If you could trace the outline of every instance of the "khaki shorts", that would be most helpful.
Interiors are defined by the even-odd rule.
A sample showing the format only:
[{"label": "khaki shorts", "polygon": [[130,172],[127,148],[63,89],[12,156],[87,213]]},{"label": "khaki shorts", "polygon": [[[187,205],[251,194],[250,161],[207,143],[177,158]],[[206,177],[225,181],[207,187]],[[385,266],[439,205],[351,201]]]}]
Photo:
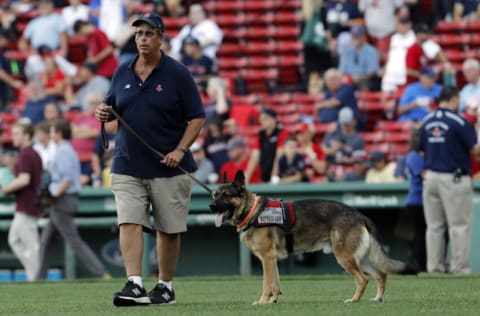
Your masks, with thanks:
[{"label": "khaki shorts", "polygon": [[153,210],[154,223],[153,228],[158,231],[170,234],[184,232],[187,230],[187,222],[190,199],[191,195],[192,181],[187,175],[180,175],[172,177],[148,179],[143,179],[121,174],[111,174],[111,187],[114,194],[117,211],[118,225],[129,223],[142,225],[147,228],[152,228],[150,218],[150,209]]}]

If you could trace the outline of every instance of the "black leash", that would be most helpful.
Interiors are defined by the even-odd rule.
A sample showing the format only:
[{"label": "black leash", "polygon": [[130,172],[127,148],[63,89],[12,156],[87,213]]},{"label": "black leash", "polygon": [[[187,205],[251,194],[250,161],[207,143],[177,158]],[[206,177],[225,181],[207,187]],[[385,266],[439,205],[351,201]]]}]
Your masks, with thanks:
[{"label": "black leash", "polygon": [[[112,108],[108,109],[129,133],[130,132],[133,136],[150,150],[162,159],[164,159],[165,155],[157,150],[149,144],[129,126],[121,116]],[[177,166],[178,169],[188,176],[194,181],[207,191],[213,198],[213,191],[205,184],[196,178],[180,166]],[[108,142],[105,129],[105,122],[101,122],[101,128],[102,140],[104,148],[108,150]]]}]

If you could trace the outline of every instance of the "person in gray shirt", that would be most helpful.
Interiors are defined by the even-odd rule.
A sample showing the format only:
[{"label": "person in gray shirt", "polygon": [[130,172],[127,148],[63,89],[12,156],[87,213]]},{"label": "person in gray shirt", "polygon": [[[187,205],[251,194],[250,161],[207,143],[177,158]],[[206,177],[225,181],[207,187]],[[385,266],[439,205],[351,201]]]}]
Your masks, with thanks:
[{"label": "person in gray shirt", "polygon": [[71,108],[79,108],[84,110],[88,107],[87,102],[87,96],[92,92],[101,94],[105,96],[108,92],[111,84],[109,80],[103,76],[97,75],[97,65],[90,63],[85,63],[80,66],[79,67],[76,78],[74,80],[73,84],[81,86],[75,94],[70,97],[67,101]]}]

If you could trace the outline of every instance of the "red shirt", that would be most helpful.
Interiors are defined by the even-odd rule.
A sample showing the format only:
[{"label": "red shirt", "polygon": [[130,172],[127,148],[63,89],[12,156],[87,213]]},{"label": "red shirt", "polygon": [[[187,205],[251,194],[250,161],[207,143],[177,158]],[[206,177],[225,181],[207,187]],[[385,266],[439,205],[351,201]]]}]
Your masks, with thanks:
[{"label": "red shirt", "polygon": [[[91,155],[93,151],[95,145],[96,137],[90,138],[72,138],[71,143],[73,147],[77,153],[81,162],[91,161]],[[100,121],[96,120],[94,114],[81,113],[76,116],[71,123],[73,127],[74,126],[78,126],[97,129],[100,135],[101,126]]]},{"label": "red shirt", "polygon": [[45,77],[45,88],[55,88],[57,82],[61,82],[64,83],[65,81],[65,76],[61,70],[57,69],[53,76],[49,77],[46,74]]},{"label": "red shirt", "polygon": [[[100,30],[101,29],[96,28],[92,34],[87,37],[86,42],[89,54],[93,57],[97,56],[105,47],[112,45],[105,33]],[[97,74],[108,78],[112,78],[114,72],[118,65],[118,62],[113,52],[97,64],[98,69]]]},{"label": "red shirt", "polygon": [[[409,48],[407,52],[406,59],[406,68],[409,69],[413,69],[419,71],[425,66],[427,65],[427,61],[428,61],[421,46],[417,43],[416,43],[409,47]],[[407,74],[407,84],[414,83],[412,82],[417,82],[419,79],[415,77],[409,76]]]},{"label": "red shirt", "polygon": [[30,176],[30,184],[15,192],[16,211],[19,212],[25,213],[31,216],[40,216],[44,211],[36,207],[36,196],[40,188],[42,172],[42,162],[41,158],[35,150],[31,146],[21,150],[17,159],[15,166],[15,177],[22,173],[28,173]]},{"label": "red shirt", "polygon": [[[226,174],[228,181],[233,182],[234,179],[236,174],[239,170],[245,171],[246,170],[248,165],[249,159],[247,156],[243,161],[238,164],[232,161],[227,161],[221,168],[219,174],[220,178],[223,179],[224,172]],[[259,183],[261,182],[261,171],[259,166],[257,166],[253,173],[249,182],[250,184]]]}]

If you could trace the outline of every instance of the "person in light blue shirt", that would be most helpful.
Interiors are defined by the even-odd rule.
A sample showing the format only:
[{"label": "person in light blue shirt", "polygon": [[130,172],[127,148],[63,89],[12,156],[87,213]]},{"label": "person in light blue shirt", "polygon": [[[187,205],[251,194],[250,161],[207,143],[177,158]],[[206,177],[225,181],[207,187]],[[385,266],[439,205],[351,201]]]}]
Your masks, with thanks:
[{"label": "person in light blue shirt", "polygon": [[469,100],[474,99],[480,99],[480,62],[475,59],[468,59],[464,61],[462,68],[463,74],[467,82],[467,83],[463,88],[460,93],[460,104],[458,112],[462,113],[465,109]]},{"label": "person in light blue shirt", "polygon": [[46,46],[53,50],[59,50],[63,56],[67,51],[68,40],[66,31],[67,27],[60,14],[54,13],[54,3],[50,0],[40,0],[39,3],[38,8],[40,15],[29,22],[20,39],[19,46],[20,50],[27,51],[27,41],[30,41],[30,46],[36,50],[41,46]]},{"label": "person in light blue shirt", "polygon": [[350,76],[354,85],[361,90],[372,90],[380,88],[380,80],[377,75],[379,68],[379,57],[377,49],[366,42],[366,29],[362,26],[354,26],[351,30],[353,47],[346,49],[340,56],[340,61],[339,68],[340,72]]},{"label": "person in light blue shirt", "polygon": [[103,265],[88,245],[82,240],[74,223],[74,218],[79,206],[78,194],[81,188],[80,181],[81,174],[80,169],[80,163],[78,157],[70,143],[72,132],[69,121],[59,120],[51,127],[51,135],[56,144],[56,153],[52,164],[51,175],[51,182],[49,186],[49,190],[52,196],[52,207],[50,213],[50,218],[42,233],[40,240],[40,254],[39,256],[40,266],[35,279],[43,279],[46,277],[49,265],[49,253],[55,236],[58,232],[64,240],[73,250],[77,256],[91,273],[97,277],[110,278]]},{"label": "person in light blue shirt", "polygon": [[421,121],[431,110],[431,106],[435,103],[435,99],[439,97],[442,87],[442,85],[436,83],[436,73],[430,68],[426,67],[421,70],[420,81],[408,85],[401,98],[397,109],[398,121]]}]

